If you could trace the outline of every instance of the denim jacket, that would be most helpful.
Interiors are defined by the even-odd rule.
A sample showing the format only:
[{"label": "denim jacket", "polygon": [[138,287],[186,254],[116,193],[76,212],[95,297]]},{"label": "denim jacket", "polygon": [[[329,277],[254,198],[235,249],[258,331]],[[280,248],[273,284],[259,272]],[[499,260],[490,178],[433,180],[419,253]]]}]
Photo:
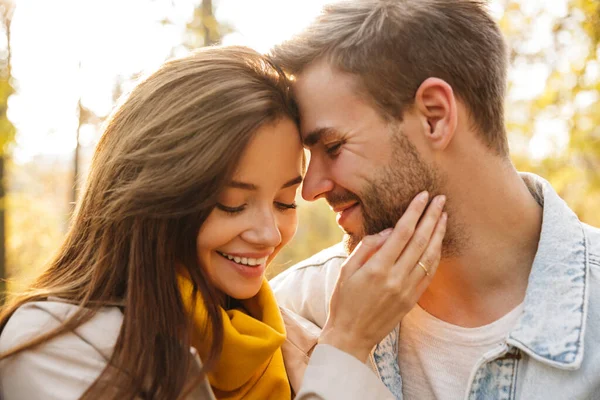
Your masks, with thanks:
[{"label": "denim jacket", "polygon": [[[524,303],[524,312],[502,345],[484,355],[474,367],[464,398],[469,400],[490,399],[600,399],[600,229],[582,223],[546,181],[532,174],[523,173],[522,177],[533,196],[543,208],[543,220],[540,240],[530,275]],[[278,276],[271,282],[280,305],[288,308],[321,326],[326,322],[328,304],[339,270],[346,256],[341,246],[336,245],[291,268]],[[402,398],[402,381],[397,359],[399,328],[392,332],[373,350],[371,358],[375,362],[377,374],[398,400]]]}]

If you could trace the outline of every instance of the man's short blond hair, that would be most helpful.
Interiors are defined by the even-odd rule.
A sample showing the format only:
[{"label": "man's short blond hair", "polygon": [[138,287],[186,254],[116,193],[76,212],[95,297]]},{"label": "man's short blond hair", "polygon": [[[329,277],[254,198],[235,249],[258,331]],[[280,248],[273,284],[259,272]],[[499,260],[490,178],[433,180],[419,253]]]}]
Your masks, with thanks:
[{"label": "man's short blond hair", "polygon": [[451,85],[455,94],[467,107],[474,125],[489,148],[502,155],[509,154],[504,123],[504,102],[506,86],[507,52],[504,40],[498,26],[488,13],[484,2],[475,0],[355,0],[335,3],[325,7],[322,14],[306,30],[273,49],[272,54],[274,61],[290,74],[297,75],[308,65],[324,58],[334,67],[358,76],[361,88],[384,116],[401,119],[404,111],[413,103],[417,89],[428,77],[438,77]]}]

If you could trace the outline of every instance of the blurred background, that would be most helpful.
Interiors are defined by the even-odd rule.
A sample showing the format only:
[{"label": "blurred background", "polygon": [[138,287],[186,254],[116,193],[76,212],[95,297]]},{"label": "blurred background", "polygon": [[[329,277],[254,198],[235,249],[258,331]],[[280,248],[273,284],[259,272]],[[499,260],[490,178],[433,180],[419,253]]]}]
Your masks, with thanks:
[{"label": "blurred background", "polygon": [[[0,200],[0,278],[25,278],[41,268],[58,247],[67,229],[74,202],[85,178],[91,155],[102,131],[102,123],[120,96],[131,88],[138,76],[156,68],[166,59],[184,54],[195,48],[216,43],[247,45],[262,52],[306,26],[318,13],[326,0],[0,0]],[[507,100],[507,124],[513,160],[519,169],[535,172],[550,180],[558,192],[586,223],[600,226],[600,0],[492,0],[488,6],[505,34],[510,48],[509,94]],[[323,201],[308,204],[299,199],[300,226],[294,241],[280,254],[269,272],[271,276],[341,239],[342,233],[335,224],[334,215]]]}]

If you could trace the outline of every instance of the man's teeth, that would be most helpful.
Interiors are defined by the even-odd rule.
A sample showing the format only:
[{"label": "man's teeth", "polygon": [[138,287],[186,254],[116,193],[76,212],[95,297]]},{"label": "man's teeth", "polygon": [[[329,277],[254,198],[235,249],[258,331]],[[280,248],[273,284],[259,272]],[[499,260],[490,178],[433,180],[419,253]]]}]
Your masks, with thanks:
[{"label": "man's teeth", "polygon": [[219,252],[221,255],[239,264],[250,266],[254,266],[261,265],[265,263],[267,259],[267,257],[259,258],[260,259],[255,258],[251,258],[234,256],[224,253]]}]

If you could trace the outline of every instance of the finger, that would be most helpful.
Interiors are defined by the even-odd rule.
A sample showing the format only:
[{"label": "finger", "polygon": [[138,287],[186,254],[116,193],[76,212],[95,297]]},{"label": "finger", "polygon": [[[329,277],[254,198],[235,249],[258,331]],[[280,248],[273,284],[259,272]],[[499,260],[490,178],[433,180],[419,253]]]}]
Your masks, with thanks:
[{"label": "finger", "polygon": [[430,275],[427,275],[421,266],[417,263],[408,277],[407,284],[410,285],[416,286],[416,294],[418,299],[432,280],[439,266],[444,238],[447,226],[447,214],[443,213],[437,224],[434,232],[428,247],[421,257],[419,261],[425,265]]},{"label": "finger", "polygon": [[345,279],[350,276],[351,276],[366,263],[369,259],[385,242],[391,234],[393,230],[390,228],[374,235],[365,236],[344,263],[341,268],[339,279]]},{"label": "finger", "polygon": [[434,231],[441,217],[446,200],[446,197],[442,195],[433,199],[424,216],[419,223],[416,230],[405,249],[402,253],[397,263],[401,273],[397,276],[406,276],[411,273],[414,267],[418,262],[428,247]]},{"label": "finger", "polygon": [[410,204],[406,211],[399,220],[389,238],[383,245],[380,250],[374,257],[373,261],[383,265],[393,265],[396,261],[415,232],[416,226],[426,207],[430,195],[425,191],[416,196]]}]

